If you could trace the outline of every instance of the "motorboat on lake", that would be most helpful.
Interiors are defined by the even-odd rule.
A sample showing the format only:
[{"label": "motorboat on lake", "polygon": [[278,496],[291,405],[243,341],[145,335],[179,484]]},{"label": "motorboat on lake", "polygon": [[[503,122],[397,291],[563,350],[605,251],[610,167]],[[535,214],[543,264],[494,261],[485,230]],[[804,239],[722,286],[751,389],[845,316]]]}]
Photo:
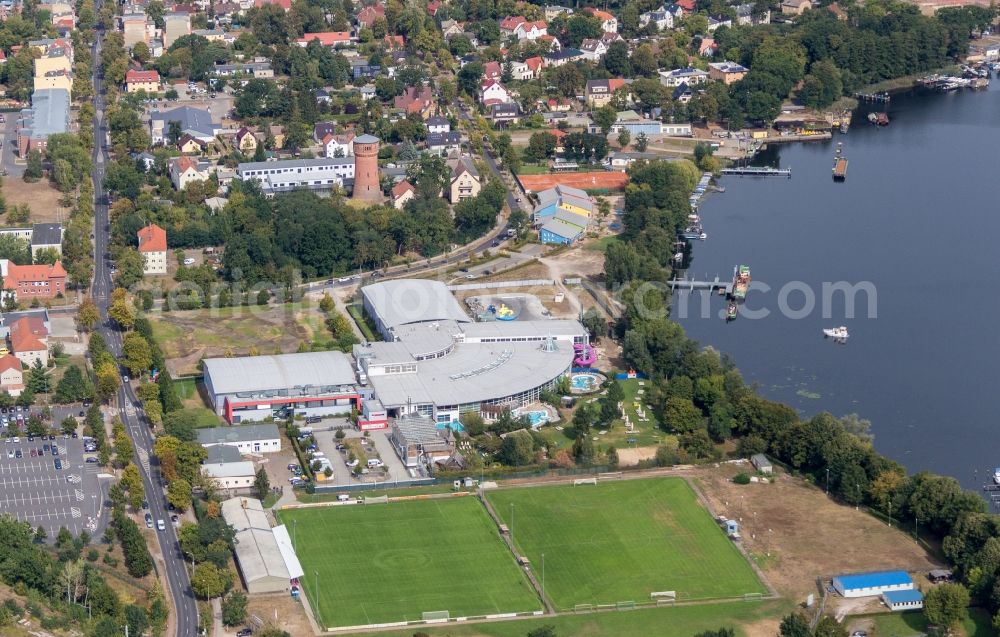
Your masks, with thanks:
[{"label": "motorboat on lake", "polygon": [[849,336],[848,330],[844,325],[839,327],[822,329],[824,336],[831,338],[838,339],[847,339]]}]

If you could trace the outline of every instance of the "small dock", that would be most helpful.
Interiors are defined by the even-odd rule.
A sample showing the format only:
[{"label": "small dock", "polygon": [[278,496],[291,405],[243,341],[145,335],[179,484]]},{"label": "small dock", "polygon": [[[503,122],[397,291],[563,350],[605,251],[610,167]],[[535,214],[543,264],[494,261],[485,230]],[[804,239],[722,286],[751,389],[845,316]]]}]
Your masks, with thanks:
[{"label": "small dock", "polygon": [[880,103],[888,103],[892,100],[889,92],[884,92],[872,93],[854,93],[853,97],[863,102]]},{"label": "small dock", "polygon": [[672,291],[682,290],[691,291],[699,290],[720,291],[720,294],[730,295],[732,285],[731,281],[724,281],[716,277],[713,281],[681,279],[674,279],[667,282]]},{"label": "small dock", "polygon": [[727,175],[747,176],[770,177],[785,177],[790,178],[792,173],[790,168],[780,168],[762,167],[746,166],[744,167],[732,167],[722,169],[721,173]]}]

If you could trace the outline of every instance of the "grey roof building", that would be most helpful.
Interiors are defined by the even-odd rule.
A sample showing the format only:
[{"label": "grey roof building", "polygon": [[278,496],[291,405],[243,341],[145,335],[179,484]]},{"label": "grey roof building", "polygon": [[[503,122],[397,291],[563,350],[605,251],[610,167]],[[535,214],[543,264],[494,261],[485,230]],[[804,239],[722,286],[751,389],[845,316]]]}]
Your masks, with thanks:
[{"label": "grey roof building", "polygon": [[[237,168],[237,176],[242,180],[258,179],[264,194],[270,196],[278,192],[284,192],[300,188],[306,188],[314,190],[330,190],[334,187],[353,184],[355,172],[355,157],[329,157],[313,159],[298,159],[266,162],[248,162],[240,163]],[[379,141],[370,135],[361,137],[369,137],[375,141]],[[355,143],[362,138],[355,138]]]},{"label": "grey roof building", "polygon": [[31,243],[33,254],[36,249],[42,249],[50,247],[57,248],[61,253],[61,249],[63,234],[63,228],[62,224],[56,223],[35,223],[32,228],[32,236]]},{"label": "grey roof building", "polygon": [[223,518],[235,531],[234,551],[239,569],[249,593],[270,593],[287,591],[293,579],[301,578],[305,573],[294,552],[287,530],[284,525],[271,528],[260,501],[253,498],[236,497],[222,502],[221,506]]},{"label": "grey roof building", "polygon": [[449,320],[461,323],[472,321],[442,282],[419,279],[402,279],[385,281],[366,286],[361,289],[364,307],[384,338],[389,341],[397,340],[394,331],[404,325],[416,323],[426,323]]},{"label": "grey roof building", "polygon": [[233,446],[222,444],[212,444],[206,447],[207,452],[207,456],[203,464],[222,464],[242,461],[242,456],[237,448]]},{"label": "grey roof building", "polygon": [[199,443],[206,447],[217,445],[224,445],[233,446],[242,453],[255,453],[280,451],[280,435],[276,425],[272,424],[257,424],[255,425],[244,425],[229,427],[219,427],[199,429],[197,433]]},{"label": "grey roof building", "polygon": [[169,132],[169,122],[175,121],[179,123],[182,135],[188,134],[202,141],[209,141],[213,140],[219,128],[212,119],[211,113],[207,110],[187,106],[183,106],[167,111],[155,111],[151,114],[150,129],[152,144],[163,143]]},{"label": "grey roof building", "polygon": [[327,351],[261,356],[205,359],[204,364],[205,387],[216,413],[223,416],[232,423],[262,420],[286,410],[294,410],[295,414],[328,415],[347,413],[360,404],[353,367],[348,357],[343,352]]},{"label": "grey roof building", "polygon": [[70,94],[66,89],[57,88],[35,90],[32,96],[32,107],[21,111],[17,130],[18,148],[19,153],[23,158],[30,149],[37,148],[44,151],[46,141],[49,135],[67,132],[69,128]]}]

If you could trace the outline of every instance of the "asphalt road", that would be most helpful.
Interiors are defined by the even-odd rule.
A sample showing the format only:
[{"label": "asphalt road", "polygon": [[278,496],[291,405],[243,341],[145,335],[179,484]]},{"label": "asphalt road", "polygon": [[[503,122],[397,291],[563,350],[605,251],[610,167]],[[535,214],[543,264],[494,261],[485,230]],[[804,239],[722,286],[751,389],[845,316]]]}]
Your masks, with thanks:
[{"label": "asphalt road", "polygon": [[[165,567],[165,574],[173,602],[176,627],[175,635],[179,637],[194,637],[198,630],[197,605],[193,595],[187,570],[173,525],[169,523],[169,516],[164,495],[166,486],[157,466],[151,462],[153,439],[148,421],[131,387],[127,383],[118,390],[116,401],[121,419],[134,442],[136,451],[135,462],[140,472],[153,519],[165,521],[165,530],[156,532]],[[103,80],[98,71],[103,32],[99,30],[93,50],[96,123],[92,178],[97,199],[95,203],[95,267],[92,294],[102,316],[98,330],[106,340],[111,351],[117,356],[121,354],[122,336],[111,324],[107,316],[110,292],[113,288],[112,277],[105,255],[110,239],[107,195],[102,186],[109,157],[106,140],[105,99]],[[101,9],[98,1],[95,11]]]}]

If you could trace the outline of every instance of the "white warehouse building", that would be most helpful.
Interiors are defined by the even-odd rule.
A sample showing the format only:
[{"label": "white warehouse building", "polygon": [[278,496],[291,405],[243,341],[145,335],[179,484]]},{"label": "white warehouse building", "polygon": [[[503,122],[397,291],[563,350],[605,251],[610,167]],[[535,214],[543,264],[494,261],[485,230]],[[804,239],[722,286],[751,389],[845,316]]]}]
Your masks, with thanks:
[{"label": "white warehouse building", "polygon": [[244,181],[259,180],[263,194],[270,196],[280,192],[286,192],[299,188],[305,188],[313,190],[328,191],[335,187],[345,187],[349,184],[353,184],[355,172],[355,157],[306,159],[240,163],[237,167],[237,177]]}]

